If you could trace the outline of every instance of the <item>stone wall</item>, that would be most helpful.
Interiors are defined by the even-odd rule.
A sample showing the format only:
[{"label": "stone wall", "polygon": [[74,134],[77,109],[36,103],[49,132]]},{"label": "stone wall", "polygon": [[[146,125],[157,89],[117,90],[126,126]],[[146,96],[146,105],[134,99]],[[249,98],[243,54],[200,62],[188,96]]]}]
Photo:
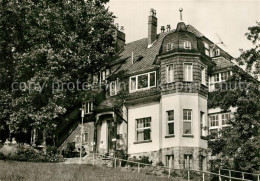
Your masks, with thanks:
[{"label": "stone wall", "polygon": [[131,154],[130,157],[134,157],[134,155],[137,159],[140,157],[144,156],[148,156],[153,165],[157,165],[155,164],[161,161],[166,167],[166,156],[169,155],[174,155],[173,166],[172,168],[177,169],[184,169],[184,155],[192,155],[191,162],[191,169],[200,170],[200,156],[204,156],[203,163],[203,171],[207,171],[208,170],[208,166],[207,162],[208,162],[207,154],[208,150],[202,148],[194,147],[169,147],[171,148],[166,148],[162,149],[159,151],[146,152]]}]

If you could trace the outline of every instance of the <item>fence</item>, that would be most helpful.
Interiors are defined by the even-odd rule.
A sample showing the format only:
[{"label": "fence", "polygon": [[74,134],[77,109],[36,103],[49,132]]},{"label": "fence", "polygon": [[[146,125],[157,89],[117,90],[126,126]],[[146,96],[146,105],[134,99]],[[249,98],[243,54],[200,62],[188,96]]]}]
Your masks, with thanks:
[{"label": "fence", "polygon": [[[206,177],[218,177],[218,180],[221,181],[227,180],[230,181],[253,181],[255,180],[250,180],[245,178],[245,175],[248,174],[255,176],[256,176],[257,181],[260,181],[259,179],[260,175],[258,174],[254,174],[245,172],[241,172],[233,170],[221,169],[220,168],[219,173],[216,173],[198,170],[191,169],[187,170],[183,169],[175,169],[170,167],[162,166],[154,166],[150,164],[146,164],[129,160],[113,157],[101,154],[102,153],[93,153],[93,163],[91,164],[95,165],[95,157],[101,157],[111,159],[109,160],[114,161],[114,168],[117,168],[117,161],[126,162],[126,164],[132,164],[132,166],[135,165],[137,166],[137,172],[140,173],[142,169],[146,167],[153,168],[158,168],[166,170],[168,170],[168,178],[170,178],[172,173],[176,170],[186,173],[187,173],[187,180],[190,181],[191,177],[191,172],[196,173],[200,173],[198,174],[202,177],[202,181],[206,181]],[[232,172],[241,173],[242,177],[240,178],[232,176]],[[221,173],[221,171],[228,171],[229,173],[229,175],[228,176]]]}]

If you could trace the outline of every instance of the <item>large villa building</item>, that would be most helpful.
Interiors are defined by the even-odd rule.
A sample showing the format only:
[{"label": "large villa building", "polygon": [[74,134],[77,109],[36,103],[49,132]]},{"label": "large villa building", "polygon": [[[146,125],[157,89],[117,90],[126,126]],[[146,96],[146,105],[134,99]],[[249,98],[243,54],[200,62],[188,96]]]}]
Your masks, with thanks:
[{"label": "large villa building", "polygon": [[[113,62],[98,73],[89,75],[89,82],[98,85],[99,89],[91,90],[87,93],[83,101],[84,116],[83,139],[83,146],[90,152],[95,151],[106,154],[113,154],[118,150],[122,150],[131,157],[148,156],[154,165],[159,162],[177,169],[187,168],[207,170],[209,166],[209,152],[205,138],[208,134],[215,133],[227,126],[227,121],[234,109],[226,112],[217,107],[213,109],[208,109],[208,93],[214,91],[218,91],[218,84],[227,80],[232,73],[230,68],[235,65],[231,62],[232,57],[215,43],[210,40],[191,25],[187,25],[182,21],[176,24],[176,28],[172,30],[169,25],[160,28],[162,32],[158,33],[156,11],[152,9],[148,18],[148,37],[125,44],[125,33],[118,29],[116,34],[117,52]],[[70,127],[60,140],[59,149],[62,153],[71,144],[78,146],[81,140],[81,117],[70,126]]]}]

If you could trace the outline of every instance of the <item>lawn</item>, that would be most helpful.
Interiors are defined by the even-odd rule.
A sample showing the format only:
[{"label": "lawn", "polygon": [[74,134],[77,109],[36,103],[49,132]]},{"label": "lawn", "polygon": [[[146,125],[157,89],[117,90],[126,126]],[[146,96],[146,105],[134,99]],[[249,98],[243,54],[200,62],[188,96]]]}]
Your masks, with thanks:
[{"label": "lawn", "polygon": [[142,174],[139,174],[135,172],[129,171],[125,171],[118,169],[103,167],[94,166],[88,165],[70,164],[50,163],[36,163],[24,162],[8,161],[4,161],[0,160],[0,181],[24,181],[22,180],[31,181],[73,181],[96,180],[104,180],[108,181],[121,180],[145,180],[149,181],[154,180],[174,180],[172,179],[168,179],[164,177],[160,177]]}]

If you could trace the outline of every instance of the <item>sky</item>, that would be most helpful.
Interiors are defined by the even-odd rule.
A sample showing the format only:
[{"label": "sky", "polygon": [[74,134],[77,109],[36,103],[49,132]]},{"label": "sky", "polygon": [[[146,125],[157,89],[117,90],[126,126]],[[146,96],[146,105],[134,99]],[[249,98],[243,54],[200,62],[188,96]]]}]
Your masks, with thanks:
[{"label": "sky", "polygon": [[[189,24],[193,26],[208,38],[217,44],[223,41],[226,47],[219,46],[235,57],[238,57],[240,53],[239,49],[247,49],[252,47],[252,43],[246,39],[245,34],[250,26],[256,25],[256,21],[260,21],[260,0],[111,0],[108,4],[109,10],[113,12],[116,17],[115,23],[119,23],[119,26],[124,26],[124,31],[126,35],[126,43],[140,39],[148,36],[148,18],[151,7],[155,9],[157,13],[158,24],[157,28],[158,28],[157,32],[160,33],[160,27],[170,24],[172,29],[175,29],[177,24],[180,20],[180,15],[179,8],[183,8],[182,17],[186,25]],[[217,37],[219,36],[221,40]]]}]

